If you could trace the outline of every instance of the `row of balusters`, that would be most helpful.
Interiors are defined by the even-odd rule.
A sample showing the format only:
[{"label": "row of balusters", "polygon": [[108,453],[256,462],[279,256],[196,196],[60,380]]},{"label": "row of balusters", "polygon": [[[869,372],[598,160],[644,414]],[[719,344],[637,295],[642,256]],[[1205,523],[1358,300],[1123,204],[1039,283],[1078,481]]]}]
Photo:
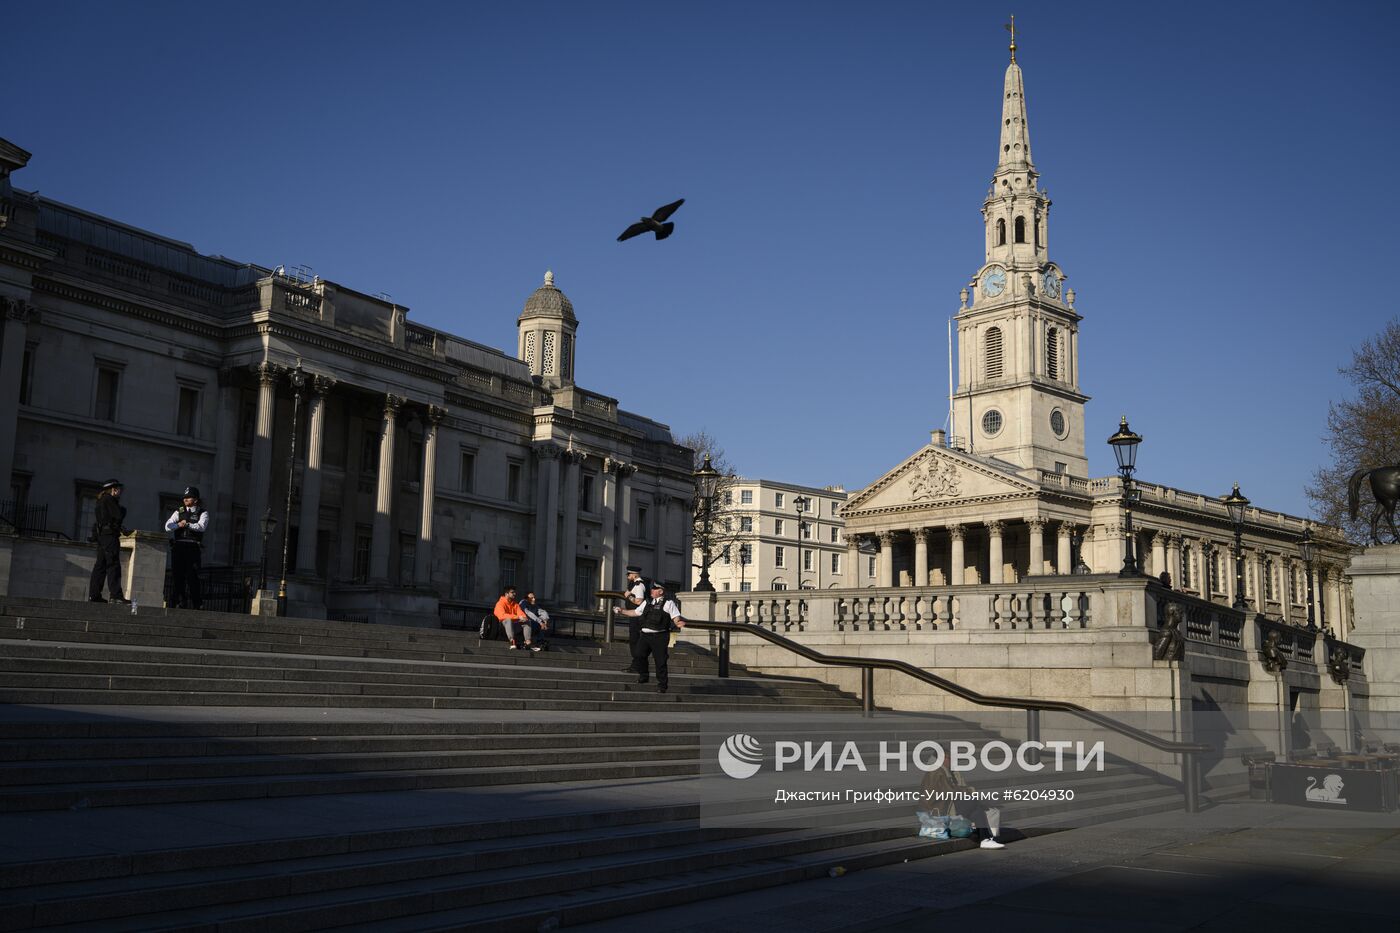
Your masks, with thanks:
[{"label": "row of balusters", "polygon": [[[882,630],[952,630],[962,627],[959,596],[933,595],[842,597],[835,600],[834,626],[837,631]],[[989,622],[992,629],[1083,629],[1093,620],[1087,592],[1071,591],[997,593],[990,597]],[[721,617],[731,622],[757,624],[778,631],[805,631],[810,629],[811,615],[811,598],[794,593],[789,596],[762,596],[729,599]]]}]

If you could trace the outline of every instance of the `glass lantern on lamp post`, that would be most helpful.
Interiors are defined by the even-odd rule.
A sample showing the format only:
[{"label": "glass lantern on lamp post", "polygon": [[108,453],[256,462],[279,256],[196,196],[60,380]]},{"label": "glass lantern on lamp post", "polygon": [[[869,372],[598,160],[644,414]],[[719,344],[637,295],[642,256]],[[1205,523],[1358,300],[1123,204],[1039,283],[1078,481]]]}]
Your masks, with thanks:
[{"label": "glass lantern on lamp post", "polygon": [[1130,430],[1125,415],[1120,420],[1119,430],[1106,441],[1113,447],[1123,485],[1123,502],[1127,543],[1126,553],[1120,574],[1126,576],[1137,576],[1139,572],[1133,528],[1133,508],[1141,498],[1133,481],[1138,446],[1143,438]]},{"label": "glass lantern on lamp post", "polygon": [[717,490],[719,474],[712,466],[710,454],[705,454],[701,468],[694,472],[695,489],[703,511],[702,539],[701,546],[701,577],[695,588],[699,592],[714,592],[714,587],[710,581],[708,571],[711,561],[711,542],[713,505]]},{"label": "glass lantern on lamp post", "polygon": [[1234,531],[1235,597],[1231,606],[1238,610],[1248,610],[1249,605],[1244,592],[1244,577],[1242,547],[1242,535],[1245,511],[1251,501],[1241,494],[1239,484],[1235,482],[1231,494],[1222,500],[1228,512]]}]

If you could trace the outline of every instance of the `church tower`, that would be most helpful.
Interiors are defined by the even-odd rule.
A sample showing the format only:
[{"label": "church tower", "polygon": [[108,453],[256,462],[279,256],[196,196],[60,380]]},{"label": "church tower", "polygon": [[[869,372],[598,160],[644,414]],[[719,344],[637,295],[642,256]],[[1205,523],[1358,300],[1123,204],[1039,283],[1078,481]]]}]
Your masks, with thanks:
[{"label": "church tower", "polygon": [[985,230],[985,262],[961,294],[962,304],[957,317],[959,382],[954,394],[951,432],[970,453],[998,458],[1028,471],[1049,470],[1086,478],[1084,403],[1089,399],[1079,391],[1078,323],[1073,290],[1065,287],[1065,273],[1048,257],[1048,217],[1051,200],[1038,185],[1039,176],[1032,161],[1022,70],[1017,62],[1013,19],[1010,63],[1005,74],[998,162],[982,211]]},{"label": "church tower", "polygon": [[543,285],[528,298],[518,319],[518,358],[526,362],[532,375],[549,389],[574,384],[575,341],[578,324],[571,301],[555,286],[552,272],[546,271]]}]

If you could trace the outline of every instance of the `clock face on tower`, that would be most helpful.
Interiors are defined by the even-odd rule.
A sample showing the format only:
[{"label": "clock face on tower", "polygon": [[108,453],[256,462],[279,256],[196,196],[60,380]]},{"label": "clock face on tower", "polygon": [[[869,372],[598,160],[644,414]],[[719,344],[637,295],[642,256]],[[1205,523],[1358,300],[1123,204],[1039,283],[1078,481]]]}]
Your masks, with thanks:
[{"label": "clock face on tower", "polygon": [[1042,279],[1042,292],[1052,298],[1058,298],[1060,293],[1060,280],[1054,270],[1048,270],[1044,272]]},{"label": "clock face on tower", "polygon": [[1005,271],[999,268],[993,268],[983,275],[981,283],[981,290],[986,297],[993,298],[1000,296],[1006,289],[1007,279]]}]

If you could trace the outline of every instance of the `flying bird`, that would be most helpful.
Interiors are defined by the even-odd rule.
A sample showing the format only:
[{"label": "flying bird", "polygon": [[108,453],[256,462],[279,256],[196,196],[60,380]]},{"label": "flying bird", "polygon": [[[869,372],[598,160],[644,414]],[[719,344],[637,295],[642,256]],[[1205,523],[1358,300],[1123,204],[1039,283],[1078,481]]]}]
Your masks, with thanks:
[{"label": "flying bird", "polygon": [[666,221],[684,202],[683,198],[659,208],[649,217],[643,217],[637,222],[628,227],[618,238],[619,242],[626,240],[646,232],[653,232],[657,240],[665,239],[672,233],[675,225]]}]

